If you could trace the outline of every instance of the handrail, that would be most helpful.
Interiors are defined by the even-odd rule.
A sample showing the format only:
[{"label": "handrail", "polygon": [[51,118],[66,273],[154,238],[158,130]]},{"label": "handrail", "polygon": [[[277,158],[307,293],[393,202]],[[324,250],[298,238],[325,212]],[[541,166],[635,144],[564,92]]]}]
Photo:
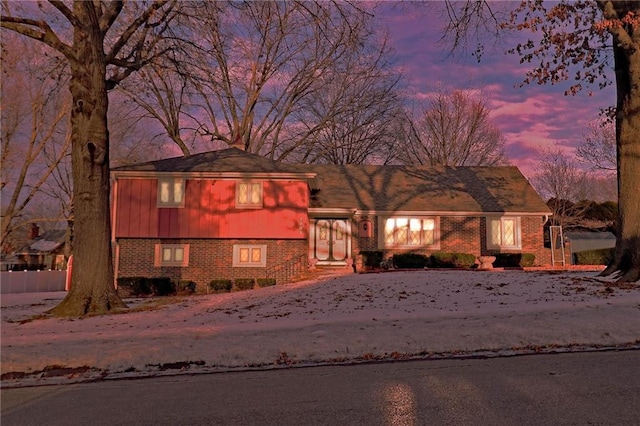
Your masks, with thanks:
[{"label": "handrail", "polygon": [[308,256],[305,254],[270,267],[265,270],[266,278],[275,278],[277,284],[284,284],[290,282],[293,277],[300,275],[308,270]]}]

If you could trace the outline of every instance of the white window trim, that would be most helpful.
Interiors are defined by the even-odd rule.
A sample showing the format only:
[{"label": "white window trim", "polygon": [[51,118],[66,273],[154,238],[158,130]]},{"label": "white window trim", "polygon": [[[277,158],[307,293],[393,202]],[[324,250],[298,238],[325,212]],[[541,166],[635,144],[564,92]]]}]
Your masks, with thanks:
[{"label": "white window trim", "polygon": [[[393,248],[408,249],[424,248],[429,249],[440,249],[440,221],[438,216],[428,216],[406,215],[400,216],[380,216],[378,222],[378,247],[381,249],[389,249]],[[387,219],[406,219],[409,221],[412,219],[417,219],[421,220],[430,219],[434,221],[434,240],[433,244],[421,244],[417,245],[407,244],[387,244],[385,236],[386,230],[386,223]]]},{"label": "white window trim", "polygon": [[[487,248],[497,250],[522,250],[521,225],[521,218],[517,216],[488,216],[486,219],[486,228]],[[501,244],[497,245],[492,242],[492,221],[500,221],[501,240],[503,240],[504,224],[505,220],[515,220],[515,245],[509,245]]]},{"label": "white window trim", "polygon": [[[184,207],[185,203],[185,189],[186,179],[182,178],[172,177],[158,177],[157,196],[157,207],[164,208],[169,208]],[[162,183],[169,183],[169,202],[162,202],[161,192],[162,190]],[[182,198],[179,202],[175,202],[175,192],[174,190],[176,181],[180,181]]]},{"label": "white window trim", "polygon": [[[233,254],[232,267],[266,267],[267,253],[267,245],[252,245],[238,244],[233,246]],[[252,262],[250,259],[249,262],[240,262],[240,249],[248,249],[250,253],[250,257],[252,249],[260,249],[261,253],[261,262]]]},{"label": "white window trim", "polygon": [[[236,181],[235,196],[235,202],[236,208],[241,209],[259,209],[263,207],[264,193],[264,186],[263,181],[249,180]],[[241,203],[239,198],[241,184],[245,184],[249,185],[258,184],[260,185],[260,199],[258,203],[250,203],[252,202],[245,203]],[[249,192],[249,197],[251,194]]]},{"label": "white window trim", "polygon": [[[155,244],[154,266],[159,267],[185,267],[189,265],[189,248],[190,248],[188,244]],[[163,257],[162,254],[164,249],[171,249],[173,252],[176,249],[183,249],[183,257],[182,261],[177,261],[173,260],[169,261],[163,261]]]}]

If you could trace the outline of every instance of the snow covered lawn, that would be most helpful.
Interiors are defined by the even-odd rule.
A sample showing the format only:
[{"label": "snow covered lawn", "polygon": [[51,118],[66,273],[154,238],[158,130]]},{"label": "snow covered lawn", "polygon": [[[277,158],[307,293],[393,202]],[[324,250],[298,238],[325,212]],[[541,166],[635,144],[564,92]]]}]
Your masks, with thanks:
[{"label": "snow covered lawn", "polygon": [[104,375],[145,374],[178,366],[209,370],[298,364],[470,354],[618,346],[640,347],[640,286],[624,289],[608,286],[610,281],[596,277],[597,272],[465,271],[409,271],[374,274],[351,274],[243,292],[162,299],[126,299],[133,312],[80,319],[61,319],[49,318],[24,321],[51,308],[64,297],[64,293],[47,293],[2,295],[1,372],[37,372],[51,366],[96,368]]}]

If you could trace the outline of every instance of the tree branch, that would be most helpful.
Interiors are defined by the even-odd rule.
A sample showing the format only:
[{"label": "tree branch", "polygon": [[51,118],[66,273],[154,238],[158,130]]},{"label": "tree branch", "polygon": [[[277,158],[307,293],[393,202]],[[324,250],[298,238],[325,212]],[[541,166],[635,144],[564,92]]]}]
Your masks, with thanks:
[{"label": "tree branch", "polygon": [[63,54],[66,58],[70,59],[74,58],[73,52],[70,46],[62,42],[47,23],[43,21],[29,19],[2,15],[0,18],[0,26],[25,36],[44,43]]}]

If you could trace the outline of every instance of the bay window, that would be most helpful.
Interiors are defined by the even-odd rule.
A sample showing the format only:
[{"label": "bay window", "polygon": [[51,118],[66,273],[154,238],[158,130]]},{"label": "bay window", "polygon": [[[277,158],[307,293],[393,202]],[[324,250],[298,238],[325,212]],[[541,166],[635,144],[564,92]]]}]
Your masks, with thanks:
[{"label": "bay window", "polygon": [[407,246],[423,247],[426,246],[434,246],[438,243],[436,218],[401,217],[384,218],[384,247]]}]

